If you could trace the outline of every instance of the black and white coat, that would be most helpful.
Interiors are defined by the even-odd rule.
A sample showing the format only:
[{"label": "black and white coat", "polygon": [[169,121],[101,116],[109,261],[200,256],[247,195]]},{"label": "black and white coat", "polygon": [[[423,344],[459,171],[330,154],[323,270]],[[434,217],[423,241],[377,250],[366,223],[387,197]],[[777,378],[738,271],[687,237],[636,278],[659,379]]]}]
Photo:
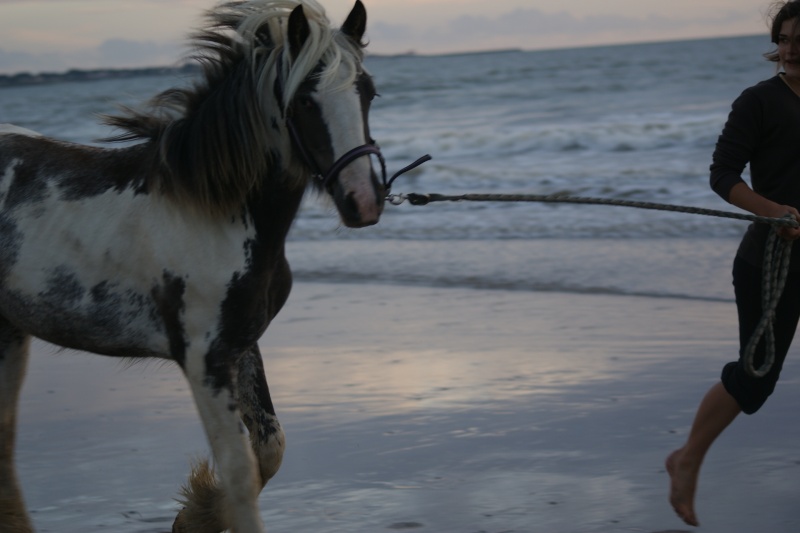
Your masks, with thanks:
[{"label": "black and white coat", "polygon": [[[257,342],[289,296],[292,276],[284,254],[285,240],[315,168],[329,168],[352,148],[370,143],[366,114],[375,90],[360,61],[366,13],[359,0],[340,30],[331,29],[320,6],[312,0],[253,0],[224,4],[209,13],[209,27],[194,38],[205,75],[195,87],[168,91],[157,98],[148,112],[130,112],[109,122],[125,130],[120,139],[142,141],[123,148],[96,148],[57,141],[14,126],[0,126],[0,533],[32,532],[13,465],[15,416],[31,335],[65,347],[113,356],[162,358],[175,361],[185,372],[212,449],[219,485],[206,465],[197,468],[185,492],[185,507],[176,520],[173,531],[209,532],[230,529],[239,533],[262,531],[256,496],[280,466],[285,440],[272,405]],[[384,197],[369,158],[360,157],[346,163],[322,189],[333,197],[345,225],[356,227],[376,223],[380,215]],[[293,140],[286,127],[290,121],[298,136]]]}]

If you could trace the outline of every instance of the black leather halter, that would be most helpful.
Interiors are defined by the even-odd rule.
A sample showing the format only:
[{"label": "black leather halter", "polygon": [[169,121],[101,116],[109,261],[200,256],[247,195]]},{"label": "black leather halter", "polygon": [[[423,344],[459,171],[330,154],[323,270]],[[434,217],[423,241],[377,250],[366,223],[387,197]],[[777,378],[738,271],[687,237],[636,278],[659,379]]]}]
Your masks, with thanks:
[{"label": "black leather halter", "polygon": [[377,143],[372,139],[367,143],[352,149],[337,159],[329,169],[324,174],[305,146],[292,120],[289,116],[285,121],[294,144],[307,164],[314,172],[313,179],[317,181],[319,185],[329,191],[333,183],[338,177],[342,169],[358,158],[365,156],[375,155],[380,163],[381,169],[381,177],[385,195],[389,193],[392,184],[396,178],[433,158],[427,154],[394,174],[387,180],[387,174],[385,160]]},{"label": "black leather halter", "polygon": [[322,188],[329,189],[337,178],[342,169],[357,158],[370,155],[376,155],[381,164],[382,174],[385,182],[385,161],[377,144],[373,141],[350,150],[333,163],[333,164],[327,171],[323,173],[316,161],[306,148],[290,116],[286,121],[287,128],[292,138],[292,140],[296,148],[300,153],[305,162],[312,170],[314,175],[312,177]]},{"label": "black leather halter", "polygon": [[[285,118],[285,123],[293,143],[310,169],[314,173],[312,177],[323,189],[330,190],[333,183],[338,177],[343,168],[356,159],[365,156],[375,155],[380,163],[381,169],[381,178],[385,196],[389,194],[391,185],[396,178],[433,158],[427,154],[399,171],[387,179],[385,160],[376,142],[372,138],[366,144],[353,148],[334,162],[327,172],[323,172],[306,147],[292,119],[291,108]],[[282,67],[283,55],[282,53],[277,68],[276,88],[280,101],[284,100],[283,89],[283,71]]]}]

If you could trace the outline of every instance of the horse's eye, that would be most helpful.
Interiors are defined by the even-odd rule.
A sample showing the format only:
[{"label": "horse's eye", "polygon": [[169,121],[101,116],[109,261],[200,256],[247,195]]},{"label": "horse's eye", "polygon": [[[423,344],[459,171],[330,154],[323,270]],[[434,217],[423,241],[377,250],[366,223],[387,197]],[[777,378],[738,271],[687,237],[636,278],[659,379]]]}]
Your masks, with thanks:
[{"label": "horse's eye", "polygon": [[376,98],[374,97],[380,96],[373,90],[368,90],[363,92],[363,97],[367,102],[371,102]]}]

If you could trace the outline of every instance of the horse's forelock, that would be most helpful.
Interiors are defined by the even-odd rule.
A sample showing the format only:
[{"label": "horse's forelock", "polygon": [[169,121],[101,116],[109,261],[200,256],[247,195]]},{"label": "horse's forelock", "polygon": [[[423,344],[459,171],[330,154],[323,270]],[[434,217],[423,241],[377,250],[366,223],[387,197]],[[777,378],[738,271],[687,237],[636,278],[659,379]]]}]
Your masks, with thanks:
[{"label": "horse's forelock", "polygon": [[[252,0],[239,5],[240,9],[247,5],[250,15],[241,19],[236,32],[252,47],[248,51],[252,58],[254,68],[263,70],[257,77],[263,79],[263,73],[275,68],[282,68],[284,107],[288,106],[301,84],[314,72],[321,89],[340,90],[354,84],[364,54],[360,43],[355,43],[339,31],[332,28],[323,8],[315,0],[277,0]],[[301,4],[309,25],[309,36],[301,50],[291,62],[286,59],[290,56],[287,49],[286,28],[290,12]],[[265,61],[259,61],[259,56],[265,52],[270,57]],[[342,71],[348,74],[343,78],[339,77]],[[263,37],[266,31],[268,38]]]}]

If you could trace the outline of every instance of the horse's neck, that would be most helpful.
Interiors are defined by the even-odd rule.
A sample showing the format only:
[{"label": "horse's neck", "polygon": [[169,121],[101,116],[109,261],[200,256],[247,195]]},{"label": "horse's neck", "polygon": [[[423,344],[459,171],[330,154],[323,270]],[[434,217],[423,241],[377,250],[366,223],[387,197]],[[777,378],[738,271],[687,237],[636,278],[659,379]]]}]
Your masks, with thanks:
[{"label": "horse's neck", "polygon": [[282,246],[297,214],[306,188],[298,185],[291,186],[282,184],[267,183],[258,192],[252,195],[248,202],[249,215],[262,242],[271,247]]}]

